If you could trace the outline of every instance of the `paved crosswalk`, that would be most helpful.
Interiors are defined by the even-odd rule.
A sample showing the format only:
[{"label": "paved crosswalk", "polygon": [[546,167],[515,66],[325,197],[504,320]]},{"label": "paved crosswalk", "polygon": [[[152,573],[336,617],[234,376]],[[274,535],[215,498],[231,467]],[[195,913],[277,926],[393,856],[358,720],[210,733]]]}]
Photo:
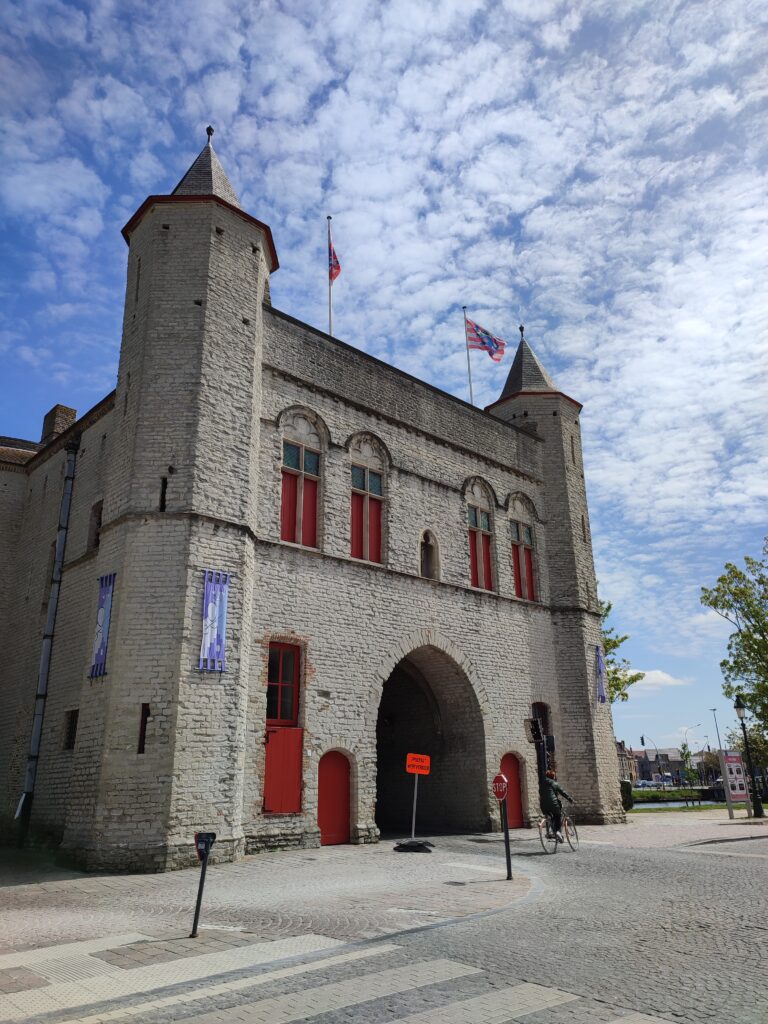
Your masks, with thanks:
[{"label": "paved crosswalk", "polygon": [[[386,1018],[391,1024],[503,1024],[542,1014],[570,1003],[576,1020],[590,1020],[584,996],[526,982],[497,987],[497,981],[481,968],[449,959],[436,958],[402,963],[401,946],[388,941],[351,945],[324,936],[309,934],[198,954],[179,938],[179,948],[189,954],[180,959],[141,965],[128,970],[97,955],[141,943],[150,957],[154,946],[151,937],[132,933],[14,953],[0,957],[0,970],[21,968],[33,971],[48,984],[3,996],[0,1005],[0,1024],[32,1024],[44,1018],[48,1024],[77,1020],[78,1024],[104,1024],[163,1020],[165,1012],[183,1010],[187,1024],[291,1024],[334,1012],[354,1021],[354,1008],[397,997],[405,1015]],[[606,1024],[667,1024],[661,1018],[625,1011]],[[263,986],[271,986],[263,998],[257,995]],[[286,991],[274,993],[277,984],[283,982]],[[583,1019],[578,1013],[584,1003]]]}]

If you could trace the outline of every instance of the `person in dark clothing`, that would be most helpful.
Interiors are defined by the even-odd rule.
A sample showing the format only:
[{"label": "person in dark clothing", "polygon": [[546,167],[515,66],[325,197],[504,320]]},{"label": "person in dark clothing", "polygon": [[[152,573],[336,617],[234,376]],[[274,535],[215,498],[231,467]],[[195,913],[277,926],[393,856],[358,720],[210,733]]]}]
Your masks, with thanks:
[{"label": "person in dark clothing", "polygon": [[573,805],[573,800],[567,792],[557,783],[554,770],[547,770],[545,778],[541,779],[539,790],[541,811],[545,815],[551,816],[556,835],[559,842],[563,842],[562,831],[562,804],[559,798],[561,795]]}]

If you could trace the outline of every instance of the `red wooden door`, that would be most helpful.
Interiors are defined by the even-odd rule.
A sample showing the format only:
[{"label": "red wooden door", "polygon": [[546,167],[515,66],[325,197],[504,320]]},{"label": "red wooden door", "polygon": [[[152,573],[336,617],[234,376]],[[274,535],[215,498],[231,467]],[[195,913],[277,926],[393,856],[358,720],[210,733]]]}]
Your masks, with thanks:
[{"label": "red wooden door", "polygon": [[320,760],[318,770],[318,824],[321,835],[321,845],[336,845],[349,843],[350,837],[350,765],[348,759],[338,751],[329,751]]},{"label": "red wooden door", "polygon": [[275,813],[296,813],[301,811],[302,755],[303,730],[299,728],[282,727],[268,727],[266,733],[266,747],[264,793],[264,811]]},{"label": "red wooden door", "polygon": [[508,781],[507,810],[508,824],[510,828],[522,828],[524,823],[523,817],[520,772],[520,763],[516,755],[507,752],[501,760],[501,773],[505,775]]}]

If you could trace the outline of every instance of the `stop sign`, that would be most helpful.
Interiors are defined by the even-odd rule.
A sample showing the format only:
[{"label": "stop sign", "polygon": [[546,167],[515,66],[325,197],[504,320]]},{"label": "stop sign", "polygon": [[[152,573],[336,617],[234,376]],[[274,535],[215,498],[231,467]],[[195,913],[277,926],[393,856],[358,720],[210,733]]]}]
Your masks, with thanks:
[{"label": "stop sign", "polygon": [[492,784],[492,790],[493,794],[498,801],[503,801],[506,799],[508,791],[508,780],[503,774],[499,773],[494,777]]}]

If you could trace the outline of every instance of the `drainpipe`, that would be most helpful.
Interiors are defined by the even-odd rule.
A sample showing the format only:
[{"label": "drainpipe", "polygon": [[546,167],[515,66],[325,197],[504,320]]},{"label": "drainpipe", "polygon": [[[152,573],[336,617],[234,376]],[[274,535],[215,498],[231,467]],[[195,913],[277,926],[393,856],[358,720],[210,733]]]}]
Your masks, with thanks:
[{"label": "drainpipe", "polygon": [[23,792],[14,817],[19,820],[18,845],[24,847],[28,834],[38,765],[44,715],[48,690],[51,657],[69,521],[77,452],[81,439],[78,437],[66,444],[66,462],[64,483],[60,507],[53,568],[51,580],[46,622],[43,635],[31,739],[26,766]]}]

